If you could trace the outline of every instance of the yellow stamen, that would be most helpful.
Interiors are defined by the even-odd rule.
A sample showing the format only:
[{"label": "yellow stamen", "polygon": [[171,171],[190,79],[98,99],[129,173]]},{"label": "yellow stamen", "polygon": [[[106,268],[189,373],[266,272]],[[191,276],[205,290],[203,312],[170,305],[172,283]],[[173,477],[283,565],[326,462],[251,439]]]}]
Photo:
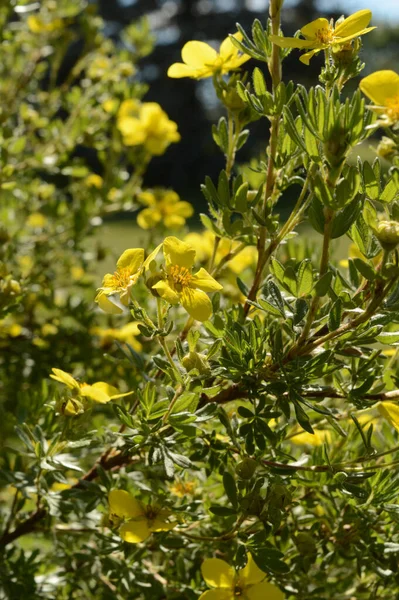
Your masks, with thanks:
[{"label": "yellow stamen", "polygon": [[394,121],[399,121],[399,96],[398,96],[391,98],[386,101],[387,113],[387,114],[393,122]]},{"label": "yellow stamen", "polygon": [[169,270],[169,274],[175,286],[179,286],[183,287],[188,286],[192,278],[192,275],[186,267],[182,267],[178,265],[172,265]]},{"label": "yellow stamen", "polygon": [[115,271],[112,277],[112,283],[115,288],[126,288],[131,282],[131,273],[130,268],[127,267],[120,269],[117,271]]},{"label": "yellow stamen", "polygon": [[323,28],[318,30],[317,29],[316,36],[317,40],[322,44],[329,44],[333,39],[333,31],[331,28],[325,29],[327,28]]}]

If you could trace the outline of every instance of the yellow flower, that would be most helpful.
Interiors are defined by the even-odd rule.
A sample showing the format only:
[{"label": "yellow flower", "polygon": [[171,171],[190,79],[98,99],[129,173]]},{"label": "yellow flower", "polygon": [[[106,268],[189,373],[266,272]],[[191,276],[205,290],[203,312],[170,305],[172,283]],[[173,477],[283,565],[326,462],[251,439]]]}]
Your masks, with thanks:
[{"label": "yellow flower", "polygon": [[84,412],[84,405],[85,399],[89,399],[101,404],[105,404],[112,400],[132,394],[134,392],[120,393],[118,389],[111,385],[100,381],[90,385],[86,383],[80,383],[69,374],[60,369],[53,368],[50,377],[68,387],[74,395],[64,403],[62,413],[72,416]]},{"label": "yellow flower", "polygon": [[181,201],[177,193],[171,190],[164,190],[160,189],[158,190],[142,192],[139,197],[139,200],[148,207],[143,209],[137,217],[137,223],[143,229],[151,229],[161,222],[165,227],[170,229],[183,227],[187,218],[191,217],[194,211],[190,203]]},{"label": "yellow flower", "polygon": [[[209,77],[216,73],[223,74],[239,68],[243,64],[251,58],[241,53],[231,41],[229,36],[220,45],[219,53],[206,43],[199,41],[190,41],[185,44],[182,50],[182,57],[183,63],[175,63],[170,66],[167,73],[169,77],[175,78],[192,77],[190,78],[200,79]],[[241,41],[243,36],[239,33],[233,34],[237,40]]]},{"label": "yellow flower", "polygon": [[357,12],[345,19],[337,21],[335,28],[326,18],[319,18],[304,26],[300,31],[302,36],[306,39],[286,37],[271,35],[270,40],[275,44],[283,48],[290,48],[307,49],[311,50],[300,57],[300,61],[309,66],[310,60],[313,56],[321,51],[331,47],[335,51],[339,46],[344,46],[349,42],[358,37],[372,31],[376,27],[368,27],[372,14],[370,10],[366,9]]},{"label": "yellow flower", "polygon": [[369,107],[383,118],[377,123],[388,126],[399,123],[399,74],[391,70],[382,70],[374,73],[362,79],[359,86],[361,90],[374,104]]},{"label": "yellow flower", "polygon": [[108,328],[104,329],[96,327],[91,330],[91,333],[98,336],[102,347],[109,347],[115,340],[124,343],[128,343],[134,350],[138,352],[142,349],[142,345],[136,340],[136,336],[140,335],[140,331],[137,322],[130,322],[119,329],[113,328]]},{"label": "yellow flower", "polygon": [[247,555],[247,565],[242,569],[237,572],[227,563],[223,560],[216,558],[206,559],[202,564],[201,571],[206,584],[213,589],[206,591],[200,596],[199,600],[234,600],[238,597],[242,600],[284,600],[284,594],[276,586],[265,580],[266,574],[258,568],[249,552]]},{"label": "yellow flower", "polygon": [[[185,241],[191,245],[196,251],[198,259],[202,262],[209,260],[213,252],[215,236],[211,231],[207,230],[200,233],[192,232],[185,236]],[[256,263],[257,255],[257,249],[253,246],[247,246],[225,265],[235,274],[239,274],[247,268]],[[222,238],[219,243],[215,259],[215,265],[217,266],[221,260],[229,254],[234,253],[240,245],[240,242],[234,241],[227,238]]]},{"label": "yellow flower", "polygon": [[46,224],[47,220],[46,216],[39,212],[35,212],[30,214],[26,222],[26,223],[29,227],[42,229]]},{"label": "yellow flower", "polygon": [[176,480],[173,484],[169,486],[170,491],[175,495],[180,498],[184,498],[188,495],[193,495],[195,491],[196,486],[195,482]]},{"label": "yellow flower", "polygon": [[392,402],[379,402],[377,405],[380,415],[384,418],[399,432],[399,405]]},{"label": "yellow flower", "polygon": [[136,248],[125,250],[117,261],[116,270],[113,274],[108,273],[103,277],[102,287],[98,289],[98,293],[95,300],[103,311],[112,314],[119,314],[123,312],[122,309],[109,300],[108,296],[115,294],[119,294],[119,298],[122,304],[127,306],[129,301],[130,288],[137,282],[145,267],[144,249]]},{"label": "yellow flower", "polygon": [[108,497],[110,513],[110,520],[114,522],[116,517],[124,522],[119,529],[119,533],[122,539],[129,543],[138,543],[147,539],[152,532],[168,531],[174,528],[177,523],[171,523],[167,521],[171,514],[168,509],[163,509],[155,505],[144,505],[126,491],[120,490],[112,490]]},{"label": "yellow flower", "polygon": [[166,265],[166,279],[156,283],[153,287],[163,299],[173,305],[180,303],[193,318],[199,321],[206,321],[212,315],[212,303],[205,292],[214,292],[223,288],[203,267],[194,275],[191,272],[196,253],[194,249],[188,244],[171,236],[164,239],[163,248]]},{"label": "yellow flower", "polygon": [[134,101],[128,100],[122,103],[118,113],[117,126],[122,135],[124,144],[128,146],[135,146],[142,145],[149,154],[154,155],[162,155],[170,144],[180,141],[180,135],[177,130],[177,124],[173,121],[169,119],[167,114],[163,111],[159,104],[152,102],[140,104]]},{"label": "yellow flower", "polygon": [[94,187],[98,189],[102,187],[103,183],[103,179],[100,175],[93,173],[92,173],[85,178],[84,183],[89,187]]},{"label": "yellow flower", "polygon": [[57,31],[63,27],[63,22],[61,19],[57,18],[51,21],[46,22],[42,20],[38,15],[32,15],[27,18],[27,23],[29,28],[32,33],[51,33]]},{"label": "yellow flower", "polygon": [[327,430],[315,430],[314,434],[302,431],[290,438],[291,442],[297,445],[309,445],[315,447],[323,445],[325,443],[330,443],[332,438],[331,437],[331,432]]}]

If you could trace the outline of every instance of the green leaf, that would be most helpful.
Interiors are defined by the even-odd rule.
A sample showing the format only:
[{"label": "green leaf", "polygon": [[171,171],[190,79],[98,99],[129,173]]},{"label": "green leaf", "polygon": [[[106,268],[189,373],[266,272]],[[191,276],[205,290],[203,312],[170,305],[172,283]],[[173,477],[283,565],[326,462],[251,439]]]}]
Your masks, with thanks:
[{"label": "green leaf", "polygon": [[329,271],[323,275],[316,283],[314,287],[315,292],[317,297],[321,297],[327,294],[330,288],[333,276],[333,272]]},{"label": "green leaf", "polygon": [[281,560],[284,555],[278,551],[274,549],[257,549],[256,553],[251,551],[252,556],[256,564],[263,572],[267,572],[270,570],[276,573],[284,574],[289,572],[290,570],[289,566]]},{"label": "green leaf", "polygon": [[399,171],[393,170],[392,174],[385,186],[379,197],[379,201],[383,203],[389,203],[398,198],[399,192]]},{"label": "green leaf", "polygon": [[313,270],[311,261],[308,259],[304,259],[300,264],[297,273],[298,296],[304,296],[308,295],[312,291],[313,285]]},{"label": "green leaf", "polygon": [[235,509],[237,508],[238,504],[237,489],[235,481],[232,475],[226,470],[223,475],[223,485],[227,496],[230,502]]},{"label": "green leaf", "polygon": [[367,197],[373,200],[377,200],[379,196],[380,186],[373,169],[370,164],[366,161],[363,165],[363,183],[365,191]]},{"label": "green leaf", "polygon": [[361,274],[363,277],[370,281],[374,280],[376,276],[374,269],[367,263],[358,258],[354,258],[353,261],[357,269]]},{"label": "green leaf", "polygon": [[338,298],[333,305],[329,313],[329,318],[328,325],[329,331],[334,331],[338,329],[340,325],[341,321],[342,309],[342,302],[341,298]]},{"label": "green leaf", "polygon": [[267,89],[264,77],[262,71],[257,67],[256,67],[253,72],[253,82],[255,93],[259,96],[266,94],[267,90]]}]

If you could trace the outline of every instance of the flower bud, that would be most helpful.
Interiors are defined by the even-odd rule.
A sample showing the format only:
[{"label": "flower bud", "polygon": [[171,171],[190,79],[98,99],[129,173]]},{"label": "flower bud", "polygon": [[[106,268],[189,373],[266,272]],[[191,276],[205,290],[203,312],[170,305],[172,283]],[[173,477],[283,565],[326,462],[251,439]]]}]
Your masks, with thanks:
[{"label": "flower bud", "polygon": [[164,277],[162,273],[158,272],[158,273],[151,274],[146,281],[146,286],[154,297],[160,297],[158,291],[155,289],[153,289],[153,286],[157,283],[162,280],[164,280]]},{"label": "flower bud", "polygon": [[398,148],[396,143],[391,139],[385,136],[384,135],[379,143],[377,149],[377,154],[380,158],[389,159],[398,152]]},{"label": "flower bud", "polygon": [[222,100],[225,106],[229,109],[234,112],[238,112],[246,108],[246,105],[238,94],[235,88],[228,88],[227,90],[223,90],[222,95]]},{"label": "flower bud", "polygon": [[291,494],[288,489],[284,486],[280,484],[275,484],[271,487],[269,501],[269,505],[275,508],[283,509],[291,503],[292,498]]},{"label": "flower bud", "polygon": [[210,370],[207,360],[206,356],[195,351],[191,351],[186,355],[184,356],[181,362],[185,369],[189,372],[195,369],[201,374],[208,374]]},{"label": "flower bud", "polygon": [[395,249],[399,242],[399,223],[395,221],[391,221],[383,220],[378,223],[374,229],[374,232],[377,238],[384,250],[391,251]]},{"label": "flower bud", "polygon": [[80,401],[75,398],[61,398],[59,406],[59,410],[62,415],[69,417],[74,417],[78,415],[83,413],[85,410],[83,405]]},{"label": "flower bud", "polygon": [[253,458],[245,457],[241,462],[236,465],[235,471],[240,478],[245,480],[250,479],[253,475],[257,467],[257,463]]}]

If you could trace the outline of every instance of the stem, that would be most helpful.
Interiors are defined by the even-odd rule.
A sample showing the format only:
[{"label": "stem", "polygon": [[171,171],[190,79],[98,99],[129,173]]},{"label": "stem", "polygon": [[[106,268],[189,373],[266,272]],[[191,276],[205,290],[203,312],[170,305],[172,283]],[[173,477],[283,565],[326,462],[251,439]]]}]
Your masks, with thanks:
[{"label": "stem", "polygon": [[[267,216],[268,203],[273,194],[275,183],[275,160],[277,148],[278,136],[280,119],[280,115],[271,116],[270,138],[267,153],[269,157],[267,173],[264,194],[263,211],[263,215]],[[254,281],[249,293],[247,301],[244,306],[244,314],[247,315],[250,307],[249,301],[254,301],[262,279],[263,270],[271,253],[269,251],[269,256],[265,256],[265,248],[267,236],[267,232],[266,227],[262,226],[259,228],[258,249],[258,259]],[[272,52],[268,67],[272,79],[273,93],[281,81],[282,76],[282,72],[279,47],[272,43]],[[278,35],[280,28],[280,15],[282,3],[281,0],[270,0],[269,12],[272,28],[272,34]]]}]

